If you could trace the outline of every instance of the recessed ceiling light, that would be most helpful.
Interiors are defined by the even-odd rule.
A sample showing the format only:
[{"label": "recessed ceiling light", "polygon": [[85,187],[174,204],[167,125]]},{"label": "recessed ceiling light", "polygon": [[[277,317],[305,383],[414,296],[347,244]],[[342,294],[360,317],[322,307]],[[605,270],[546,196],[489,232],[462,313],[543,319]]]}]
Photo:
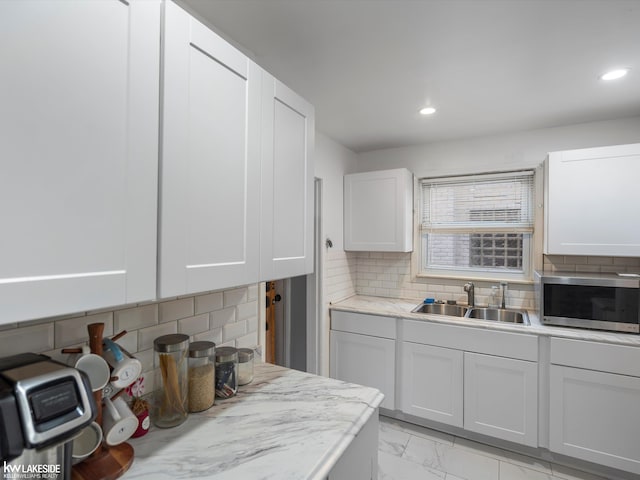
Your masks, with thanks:
[{"label": "recessed ceiling light", "polygon": [[418,112],[422,115],[431,115],[435,113],[436,111],[437,110],[433,107],[424,107]]},{"label": "recessed ceiling light", "polygon": [[629,68],[625,68],[621,69],[618,69],[607,72],[602,75],[601,75],[600,79],[605,80],[605,81],[618,79],[624,77],[629,72]]}]

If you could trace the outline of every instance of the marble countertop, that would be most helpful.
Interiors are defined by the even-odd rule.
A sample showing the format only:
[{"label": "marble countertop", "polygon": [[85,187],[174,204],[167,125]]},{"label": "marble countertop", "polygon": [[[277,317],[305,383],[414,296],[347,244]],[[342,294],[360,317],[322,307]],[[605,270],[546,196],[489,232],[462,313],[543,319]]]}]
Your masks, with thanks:
[{"label": "marble countertop", "polygon": [[214,406],[205,412],[190,414],[186,422],[178,427],[167,429],[152,428],[145,436],[129,440],[135,451],[134,463],[122,478],[129,479],[248,479],[324,479],[352,441],[381,403],[383,396],[378,390],[263,363],[256,363],[253,383],[240,387],[237,396],[224,400],[216,399]]},{"label": "marble countertop", "polygon": [[356,295],[329,306],[333,310],[337,310],[385,316],[459,325],[481,328],[566,338],[594,341],[633,346],[640,346],[640,335],[560,327],[554,327],[541,324],[539,319],[535,312],[528,312],[531,325],[514,324],[433,314],[411,313],[414,308],[419,304],[420,300],[403,299]]}]

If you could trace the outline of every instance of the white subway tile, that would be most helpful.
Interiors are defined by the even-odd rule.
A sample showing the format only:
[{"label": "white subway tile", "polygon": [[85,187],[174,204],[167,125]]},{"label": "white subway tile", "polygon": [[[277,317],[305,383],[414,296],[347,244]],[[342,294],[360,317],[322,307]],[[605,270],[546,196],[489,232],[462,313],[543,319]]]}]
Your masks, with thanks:
[{"label": "white subway tile", "polygon": [[236,307],[225,308],[225,309],[213,312],[210,313],[210,329],[219,328],[223,327],[225,324],[235,322],[236,318]]},{"label": "white subway tile", "polygon": [[636,267],[640,265],[640,258],[632,257],[613,257],[614,265],[616,265]]},{"label": "white subway tile", "polygon": [[600,272],[600,268],[599,265],[576,265],[576,272],[592,273],[596,273]]},{"label": "white subway tile", "polygon": [[237,322],[228,324],[223,327],[223,341],[226,342],[237,338],[246,334],[247,332],[247,321],[239,321]]},{"label": "white subway tile", "polygon": [[[52,359],[60,362],[66,365],[69,359],[69,355],[61,353],[61,349],[52,349],[54,350],[50,350],[39,352],[38,352],[50,357]],[[20,352],[23,353],[25,352]]]},{"label": "white subway tile", "polygon": [[254,349],[258,344],[258,336],[257,332],[253,332],[249,334],[236,339],[236,348],[250,348]]},{"label": "white subway tile", "polygon": [[223,299],[224,307],[233,306],[246,302],[248,297],[247,288],[237,288],[239,289],[228,290],[223,292]]},{"label": "white subway tile", "polygon": [[178,332],[183,333],[187,335],[193,335],[199,333],[206,332],[209,328],[209,313],[206,313],[189,318],[178,320]]},{"label": "white subway tile", "polygon": [[55,322],[55,347],[60,348],[75,344],[88,342],[88,334],[87,325],[94,323],[104,323],[104,336],[113,336],[113,312],[106,312],[98,314],[61,320]]},{"label": "white subway tile", "polygon": [[154,326],[138,330],[138,351],[147,350],[145,349],[153,348],[153,342],[157,337],[168,334],[177,333],[177,321],[164,323]]},{"label": "white subway tile", "polygon": [[117,341],[118,345],[119,345],[130,353],[135,354],[138,349],[138,330],[127,331],[127,334],[118,340]]},{"label": "white subway tile", "polygon": [[565,264],[574,265],[585,265],[589,263],[589,257],[587,256],[565,256],[564,258],[564,262]]},{"label": "white subway tile", "polygon": [[218,329],[210,330],[194,335],[194,341],[209,341],[214,342],[217,346],[221,346],[222,342],[222,328],[216,328]]},{"label": "white subway tile", "polygon": [[588,259],[587,263],[590,265],[613,265],[613,258],[611,257],[588,257]]},{"label": "white subway tile", "polygon": [[253,285],[248,286],[248,300],[256,300],[258,299],[259,291],[259,284],[255,284]]},{"label": "white subway tile", "polygon": [[158,324],[158,304],[151,304],[147,305],[132,308],[114,312],[114,331],[117,333],[124,330],[128,331],[151,326]]},{"label": "white subway tile", "polygon": [[26,352],[40,353],[54,348],[54,324],[45,324],[7,330],[0,332],[0,350],[3,357]]},{"label": "white subway tile", "polygon": [[136,352],[135,357],[141,362],[142,366],[144,372],[152,371],[154,367],[154,352],[153,348],[148,349]]},{"label": "white subway tile", "polygon": [[144,372],[143,374],[144,382],[144,390],[145,394],[152,393],[155,389],[155,369],[152,369],[154,370]]},{"label": "white subway tile", "polygon": [[257,332],[258,330],[259,320],[257,316],[247,319],[247,331],[250,332]]},{"label": "white subway tile", "polygon": [[223,309],[223,292],[216,292],[211,294],[196,296],[195,299],[195,315],[216,310]]},{"label": "white subway tile", "polygon": [[258,306],[257,301],[251,301],[251,302],[238,305],[237,307],[237,312],[236,316],[237,320],[243,320],[257,315],[258,311]]},{"label": "white subway tile", "polygon": [[190,317],[194,315],[194,301],[193,297],[188,297],[159,304],[159,322],[162,323],[173,321],[184,318]]}]

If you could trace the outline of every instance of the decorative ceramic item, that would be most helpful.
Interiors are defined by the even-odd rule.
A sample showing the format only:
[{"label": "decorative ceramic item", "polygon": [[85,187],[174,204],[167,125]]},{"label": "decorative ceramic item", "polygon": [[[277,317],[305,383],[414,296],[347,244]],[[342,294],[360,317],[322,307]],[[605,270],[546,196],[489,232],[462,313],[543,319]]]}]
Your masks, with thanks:
[{"label": "decorative ceramic item", "polygon": [[141,375],[136,381],[126,388],[126,392],[131,396],[130,408],[136,416],[138,420],[138,427],[131,437],[136,438],[145,435],[148,431],[150,426],[149,409],[149,403],[141,397],[144,393],[144,376]]}]

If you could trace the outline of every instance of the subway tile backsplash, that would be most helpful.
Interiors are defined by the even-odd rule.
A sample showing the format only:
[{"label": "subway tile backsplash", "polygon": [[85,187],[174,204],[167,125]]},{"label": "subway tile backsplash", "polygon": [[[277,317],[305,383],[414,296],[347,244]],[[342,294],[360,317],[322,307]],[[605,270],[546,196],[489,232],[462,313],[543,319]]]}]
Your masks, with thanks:
[{"label": "subway tile backsplash", "polygon": [[544,256],[544,270],[547,272],[555,272],[560,271],[590,273],[640,273],[640,258],[634,257],[599,257],[577,256],[549,255]]},{"label": "subway tile backsplash", "polygon": [[[462,303],[466,302],[467,296],[463,289],[464,281],[443,279],[415,278],[411,277],[411,253],[379,252],[346,252],[345,258],[340,260],[335,269],[341,275],[336,275],[337,285],[333,288],[343,294],[348,292],[348,288],[340,290],[340,285],[348,285],[346,279],[355,277],[355,292],[360,295],[364,295],[421,300],[427,296],[443,300],[455,300]],[[550,271],[628,273],[640,273],[640,258],[573,256],[550,256],[544,256],[544,271]],[[512,283],[508,287],[507,307],[536,309],[533,285]],[[476,304],[487,304],[493,282],[475,282]]]},{"label": "subway tile backsplash", "polygon": [[101,322],[105,324],[104,335],[111,336],[125,329],[128,333],[117,342],[142,362],[146,393],[153,391],[153,340],[158,336],[170,333],[186,333],[193,341],[208,340],[220,345],[254,348],[258,345],[258,284],[223,291],[207,292],[196,295],[169,299],[157,302],[123,306],[107,309],[8,325],[0,330],[0,357],[26,352],[43,353],[66,363],[66,356],[60,353],[61,348],[77,346],[87,342],[87,324]]}]

